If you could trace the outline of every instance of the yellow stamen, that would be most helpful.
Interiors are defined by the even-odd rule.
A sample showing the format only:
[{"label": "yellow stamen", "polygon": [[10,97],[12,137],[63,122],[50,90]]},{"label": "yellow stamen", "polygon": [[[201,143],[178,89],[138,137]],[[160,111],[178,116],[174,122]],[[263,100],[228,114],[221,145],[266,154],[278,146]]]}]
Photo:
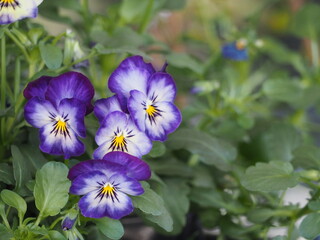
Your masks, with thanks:
[{"label": "yellow stamen", "polygon": [[106,186],[104,186],[101,193],[108,196],[113,196],[115,192],[115,190],[113,186],[109,184]]},{"label": "yellow stamen", "polygon": [[236,48],[239,50],[241,50],[245,48],[247,44],[247,41],[243,39],[239,39],[241,40],[236,41]]},{"label": "yellow stamen", "polygon": [[11,4],[15,3],[15,0],[0,0],[0,3],[4,3]]},{"label": "yellow stamen", "polygon": [[66,122],[59,120],[58,120],[56,124],[56,130],[59,132],[63,132],[67,131],[67,126]]},{"label": "yellow stamen", "polygon": [[151,105],[149,105],[149,106],[146,110],[147,114],[152,117],[154,117],[154,116],[157,111],[155,107]]}]

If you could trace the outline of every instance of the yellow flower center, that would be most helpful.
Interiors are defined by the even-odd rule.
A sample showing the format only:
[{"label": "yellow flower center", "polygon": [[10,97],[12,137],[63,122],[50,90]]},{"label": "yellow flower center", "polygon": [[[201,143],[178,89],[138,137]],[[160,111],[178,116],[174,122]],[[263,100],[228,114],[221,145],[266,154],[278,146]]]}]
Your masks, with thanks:
[{"label": "yellow flower center", "polygon": [[149,105],[147,109],[145,110],[149,116],[154,117],[154,116],[157,111],[157,110],[154,106],[150,105]]},{"label": "yellow flower center", "polygon": [[114,136],[113,140],[111,142],[109,149],[111,149],[113,151],[128,151],[127,146],[127,142],[123,134],[119,135]]},{"label": "yellow flower center", "polygon": [[104,195],[111,196],[113,196],[115,192],[115,189],[112,185],[108,184],[102,188],[102,192],[100,192]]},{"label": "yellow flower center", "polygon": [[13,7],[15,9],[16,6],[19,6],[19,2],[16,0],[0,0],[0,10],[4,7],[8,8],[9,7]]},{"label": "yellow flower center", "polygon": [[56,137],[59,134],[64,135],[64,137],[65,137],[69,136],[71,139],[70,133],[67,127],[67,119],[66,121],[60,119],[56,120],[54,120],[55,122],[53,125],[53,130],[49,133],[54,133]]},{"label": "yellow flower center", "polygon": [[245,48],[247,44],[248,43],[244,40],[242,39],[237,41],[236,42],[236,48],[239,50],[241,50]]},{"label": "yellow flower center", "polygon": [[56,128],[59,132],[63,132],[67,130],[67,126],[66,122],[59,120],[58,120],[56,124]]}]

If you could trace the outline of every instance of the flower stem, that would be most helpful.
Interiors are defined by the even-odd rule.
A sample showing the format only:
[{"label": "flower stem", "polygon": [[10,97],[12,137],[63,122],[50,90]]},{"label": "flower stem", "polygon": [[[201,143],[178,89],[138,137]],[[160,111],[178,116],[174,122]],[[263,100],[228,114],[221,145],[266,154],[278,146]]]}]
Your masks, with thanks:
[{"label": "flower stem", "polygon": [[[4,34],[3,37],[1,39],[1,91],[0,110],[1,110],[5,111],[6,105],[6,84],[7,86],[6,77],[6,38]],[[1,138],[3,143],[5,140],[5,117],[1,118],[1,125],[0,123],[1,129]]]},{"label": "flower stem", "polygon": [[28,53],[27,52],[25,48],[19,41],[10,31],[11,30],[5,29],[4,31],[7,36],[18,46],[24,55],[27,61],[30,62],[30,58]]},{"label": "flower stem", "polygon": [[38,216],[34,225],[34,227],[38,226],[42,219],[42,212],[40,212]]},{"label": "flower stem", "polygon": [[15,67],[14,84],[14,100],[16,101],[19,94],[20,87],[21,75],[21,65],[20,58],[18,57],[15,62]]}]

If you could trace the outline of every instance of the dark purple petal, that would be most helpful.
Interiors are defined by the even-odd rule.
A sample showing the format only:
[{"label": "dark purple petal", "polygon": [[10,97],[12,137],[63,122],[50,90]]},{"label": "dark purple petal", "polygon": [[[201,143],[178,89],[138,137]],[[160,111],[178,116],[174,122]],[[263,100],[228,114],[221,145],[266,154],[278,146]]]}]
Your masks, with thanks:
[{"label": "dark purple petal", "polygon": [[85,148],[84,144],[80,141],[78,139],[76,134],[72,129],[68,129],[68,135],[60,134],[61,133],[56,134],[53,131],[54,127],[51,123],[46,125],[40,129],[40,149],[44,152],[53,155],[64,155],[64,159],[68,159],[72,156],[79,156],[83,154],[85,150]]},{"label": "dark purple petal", "polygon": [[90,81],[87,77],[80,73],[76,72],[68,72],[56,77],[51,79],[45,97],[52,102],[57,106],[58,106],[61,100],[67,98],[75,98],[81,101],[86,104],[87,108],[86,114],[91,113],[88,111],[92,111],[91,102],[94,95],[94,89]]},{"label": "dark purple petal", "polygon": [[52,78],[52,77],[47,76],[43,76],[38,79],[29,83],[28,84],[23,93],[25,98],[27,99],[31,99],[33,97],[38,97],[41,99],[45,99],[45,94],[47,90],[49,83]]},{"label": "dark purple petal", "polygon": [[108,114],[115,111],[122,111],[119,101],[116,95],[113,96],[108,98],[100,99],[95,102],[94,109],[94,113],[95,115],[98,119],[100,123],[101,123]]},{"label": "dark purple petal", "polygon": [[113,174],[113,172],[118,172],[125,171],[125,168],[119,164],[114,163],[105,161],[97,160],[88,160],[79,163],[72,167],[69,171],[68,177],[71,181],[75,179],[78,176],[90,171],[100,171],[106,175],[107,176],[109,176]]},{"label": "dark purple petal", "polygon": [[126,109],[126,104],[129,97],[130,91],[135,89],[140,91],[146,94],[148,81],[149,78],[155,71],[151,64],[144,63],[142,56],[134,56],[126,59],[122,62],[119,66],[111,75],[109,79],[108,84],[110,90],[118,95],[120,103],[123,109]]},{"label": "dark purple petal", "polygon": [[170,74],[166,73],[158,72],[154,74],[153,74],[150,79],[148,85],[147,93],[148,97],[148,99],[151,99],[157,102],[164,101],[170,102],[174,101],[176,94],[176,86],[174,81]]},{"label": "dark purple petal", "polygon": [[119,219],[125,216],[130,214],[134,208],[131,199],[125,194],[121,192],[118,192],[117,197],[118,200],[113,201],[109,199],[105,198],[101,199],[97,197],[97,192],[90,192],[81,198],[78,205],[83,216],[93,218],[97,218],[108,217],[114,219]]},{"label": "dark purple petal", "polygon": [[24,108],[24,116],[27,122],[32,125],[32,126],[37,128],[41,128],[51,122],[50,115],[50,113],[57,114],[57,110],[56,109],[52,104],[52,103],[46,100],[42,99],[39,98],[39,97],[35,97],[33,98],[27,102]]},{"label": "dark purple petal", "polygon": [[141,181],[149,179],[151,176],[151,171],[149,165],[140,159],[138,158],[123,152],[116,151],[114,152],[110,152],[103,157],[103,160],[110,162],[118,163],[118,164],[122,165],[126,168],[127,172],[127,176],[138,180]]},{"label": "dark purple petal", "polygon": [[67,116],[68,122],[68,124],[77,135],[83,138],[87,137],[86,136],[86,130],[84,122],[84,119],[86,111],[86,106],[80,101],[76,99],[64,99],[60,102],[58,111],[61,116]]},{"label": "dark purple petal", "polygon": [[179,110],[173,103],[169,102],[159,102],[161,103],[157,103],[158,108],[161,112],[161,115],[156,117],[154,122],[147,119],[146,122],[146,133],[148,137],[152,140],[157,141],[165,141],[167,137],[168,134],[171,133],[177,129],[180,124],[182,119],[181,114]]}]

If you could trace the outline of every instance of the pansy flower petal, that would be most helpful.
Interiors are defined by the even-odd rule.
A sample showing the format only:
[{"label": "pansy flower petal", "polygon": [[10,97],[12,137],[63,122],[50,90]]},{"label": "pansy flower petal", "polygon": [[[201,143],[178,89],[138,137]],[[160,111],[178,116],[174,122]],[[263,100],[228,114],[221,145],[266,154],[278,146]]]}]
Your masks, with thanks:
[{"label": "pansy flower petal", "polygon": [[122,109],[116,95],[113,96],[108,98],[100,99],[95,102],[94,109],[94,113],[95,115],[98,119],[100,123],[101,123],[108,114],[115,111],[122,111]]},{"label": "pansy flower petal", "polygon": [[26,88],[24,89],[23,93],[25,98],[27,99],[31,99],[31,98],[36,96],[42,99],[45,99],[45,93],[49,84],[49,83],[52,78],[52,77],[47,76],[43,76],[38,79],[29,83],[28,84]]},{"label": "pansy flower petal", "polygon": [[144,190],[140,183],[136,180],[129,177],[123,174],[114,174],[114,175],[110,177],[109,181],[117,183],[117,187],[119,190],[120,191],[130,195],[135,196],[140,195],[144,193]]},{"label": "pansy flower petal", "polygon": [[117,195],[117,199],[113,201],[112,199],[108,198],[97,198],[97,192],[94,191],[87,194],[80,199],[78,205],[83,216],[93,218],[98,218],[107,217],[115,219],[119,219],[125,216],[130,214],[133,210],[133,205],[131,199],[125,194],[120,191]]},{"label": "pansy flower petal", "polygon": [[98,160],[89,160],[78,163],[69,170],[68,178],[72,181],[73,180],[80,175],[82,175],[87,172],[92,171],[99,171],[103,172],[106,176],[110,176],[115,172],[121,172],[125,171],[125,168],[119,164],[111,162],[104,161]]},{"label": "pansy flower petal", "polygon": [[91,101],[94,95],[94,90],[93,86],[88,78],[82,74],[77,72],[68,72],[56,77],[51,80],[48,87],[45,97],[56,105],[58,105],[62,99],[69,98],[75,98],[81,101],[86,104],[87,108],[87,115],[92,109]]},{"label": "pansy flower petal", "polygon": [[37,128],[40,128],[47,124],[51,123],[52,119],[49,117],[53,114],[57,114],[57,110],[56,109],[52,104],[51,102],[41,99],[38,97],[34,97],[26,103],[24,110],[24,115],[27,122],[33,126]]},{"label": "pansy flower petal", "polygon": [[37,0],[5,0],[0,2],[0,24],[8,24],[24,18],[34,18],[37,16],[38,12],[37,6],[43,1]]},{"label": "pansy flower petal", "polygon": [[127,172],[127,176],[138,180],[141,181],[149,179],[151,176],[151,171],[149,165],[145,162],[138,158],[123,152],[120,152],[116,151],[114,152],[110,152],[106,154],[103,158],[103,160],[105,160],[109,162],[113,162],[122,165],[126,168]]},{"label": "pansy flower petal", "polygon": [[143,93],[137,90],[132,90],[130,93],[130,97],[128,101],[128,109],[131,116],[137,126],[141,131],[145,131],[145,127],[146,111],[145,113],[146,108],[147,96]]},{"label": "pansy flower petal", "polygon": [[80,195],[84,195],[92,191],[93,191],[97,190],[97,186],[99,186],[99,184],[106,183],[108,180],[107,176],[103,173],[97,170],[93,171],[92,170],[87,172],[83,173],[77,177],[72,181],[72,184],[69,191],[71,194]]},{"label": "pansy flower petal", "polygon": [[173,103],[167,102],[160,102],[162,103],[158,103],[157,107],[161,110],[161,115],[156,117],[154,121],[148,120],[146,122],[146,133],[150,138],[151,139],[157,141],[165,141],[167,137],[167,135],[171,133],[177,129],[180,124],[182,119],[181,114],[179,110]]},{"label": "pansy flower petal", "polygon": [[174,81],[170,74],[161,72],[156,72],[158,73],[153,74],[150,79],[148,85],[148,91],[147,89],[149,99],[159,102],[160,101],[166,101],[170,102],[174,101],[176,94],[176,86]]},{"label": "pansy flower petal", "polygon": [[[73,156],[79,156],[83,154],[85,150],[85,146],[77,137],[74,131],[71,129],[68,130],[68,133],[65,134],[61,133],[57,128],[55,131],[55,128],[51,123],[46,125],[40,129],[40,147],[41,151],[54,155],[64,155],[65,160]],[[56,134],[57,129],[59,132]]]},{"label": "pansy flower petal", "polygon": [[86,130],[84,122],[84,119],[86,111],[86,106],[80,101],[76,99],[64,99],[60,102],[59,107],[59,114],[66,117],[68,120],[68,124],[77,135],[83,138],[87,137],[86,136]]},{"label": "pansy flower petal", "polygon": [[149,77],[155,72],[151,64],[146,64],[141,56],[133,56],[135,57],[130,57],[124,60],[119,66],[111,75],[108,82],[109,89],[114,93],[118,94],[121,105],[124,110],[126,107],[127,100],[129,96],[130,91],[135,89],[140,91],[146,93],[147,89],[147,85]]}]

